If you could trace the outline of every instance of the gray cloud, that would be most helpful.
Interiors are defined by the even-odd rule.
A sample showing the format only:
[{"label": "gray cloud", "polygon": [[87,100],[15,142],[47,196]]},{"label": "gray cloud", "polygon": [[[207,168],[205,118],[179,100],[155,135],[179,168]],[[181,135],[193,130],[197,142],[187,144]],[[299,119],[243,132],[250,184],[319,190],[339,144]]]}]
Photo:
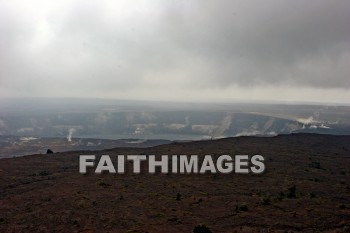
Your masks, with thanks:
[{"label": "gray cloud", "polygon": [[190,56],[198,56],[208,64],[213,65],[214,72],[213,83],[225,85],[231,82],[243,85],[254,85],[273,82],[285,82],[295,85],[307,85],[321,87],[349,87],[350,82],[347,82],[350,71],[348,59],[350,54],[350,3],[346,1],[264,1],[264,5],[261,5],[261,1],[240,3],[228,2],[219,4],[213,1],[202,2],[190,9],[166,13],[166,34],[170,36],[177,45],[181,45],[184,50],[189,51]]},{"label": "gray cloud", "polygon": [[350,2],[346,0],[288,1],[215,1],[211,0],[191,1],[126,1],[64,1],[60,2],[36,1],[29,5],[22,1],[0,1],[0,88],[15,93],[25,92],[29,95],[40,92],[46,95],[45,89],[55,89],[57,95],[66,96],[75,91],[88,92],[94,91],[99,96],[104,92],[116,92],[135,89],[165,89],[170,86],[188,89],[222,89],[231,85],[245,88],[271,86],[309,87],[326,89],[335,88],[350,88],[349,78],[350,72]]}]

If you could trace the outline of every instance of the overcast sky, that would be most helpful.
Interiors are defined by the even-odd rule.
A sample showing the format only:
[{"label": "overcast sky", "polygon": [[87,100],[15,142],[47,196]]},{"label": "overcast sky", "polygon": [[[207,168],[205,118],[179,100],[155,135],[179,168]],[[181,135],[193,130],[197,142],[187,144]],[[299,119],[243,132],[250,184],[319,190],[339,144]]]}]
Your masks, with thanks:
[{"label": "overcast sky", "polygon": [[279,101],[338,102],[349,103],[350,97],[350,0],[320,0],[310,1],[300,0],[252,1],[190,0],[108,1],[68,0],[52,1],[46,0],[16,1],[0,0],[0,97],[87,97],[184,101],[272,100]]}]

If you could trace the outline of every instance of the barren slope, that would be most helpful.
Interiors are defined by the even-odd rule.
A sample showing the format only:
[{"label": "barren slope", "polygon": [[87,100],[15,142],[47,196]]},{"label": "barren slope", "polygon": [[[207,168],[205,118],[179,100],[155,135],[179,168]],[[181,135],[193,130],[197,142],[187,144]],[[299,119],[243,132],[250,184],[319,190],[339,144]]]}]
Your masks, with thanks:
[{"label": "barren slope", "polygon": [[[195,225],[205,224],[214,232],[250,232],[264,229],[273,232],[291,231],[296,232],[348,232],[350,227],[350,136],[340,136],[298,134],[278,136],[271,138],[245,137],[164,145],[151,148],[122,148],[97,152],[69,152],[50,155],[34,155],[0,160],[0,232],[181,232],[192,232]],[[118,154],[159,154],[177,155],[182,154],[215,155],[260,154],[266,157],[266,171],[263,175],[214,174],[198,175],[152,174],[106,174],[98,175],[91,172],[85,176],[78,173],[78,158],[79,154],[108,154],[112,157]],[[176,200],[179,192],[181,200]],[[293,184],[297,189],[293,193]]]}]

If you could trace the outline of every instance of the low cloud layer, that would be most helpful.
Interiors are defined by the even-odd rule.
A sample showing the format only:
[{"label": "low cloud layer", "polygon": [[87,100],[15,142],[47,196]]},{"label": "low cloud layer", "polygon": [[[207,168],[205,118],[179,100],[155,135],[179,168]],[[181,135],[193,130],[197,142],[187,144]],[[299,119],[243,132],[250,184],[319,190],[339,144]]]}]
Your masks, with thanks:
[{"label": "low cloud layer", "polygon": [[[84,96],[85,92],[97,97],[121,97],[116,93],[123,93],[123,97],[128,98],[126,91],[142,93],[149,91],[150,99],[161,98],[161,94],[152,97],[152,92],[163,92],[168,89],[211,93],[217,93],[229,89],[253,90],[275,87],[283,93],[283,88],[322,90],[321,95],[337,90],[347,93],[350,87],[350,1],[345,0],[289,1],[209,1],[205,0],[189,1],[158,1],[154,0],[142,1],[0,1],[0,91],[8,95],[46,96],[50,95],[67,97],[72,96]],[[226,94],[226,98],[237,98]]]}]

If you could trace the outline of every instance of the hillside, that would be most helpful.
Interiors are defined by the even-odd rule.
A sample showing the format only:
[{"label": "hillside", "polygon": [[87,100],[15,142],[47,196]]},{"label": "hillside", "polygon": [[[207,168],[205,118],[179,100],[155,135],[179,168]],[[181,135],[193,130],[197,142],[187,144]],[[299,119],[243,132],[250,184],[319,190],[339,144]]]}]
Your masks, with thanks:
[{"label": "hillside", "polygon": [[[85,151],[57,153],[49,155],[33,155],[0,160],[0,232],[192,232],[196,225],[204,224],[215,232],[350,232],[350,136],[342,136],[307,134],[293,134],[273,137],[239,137],[208,141],[176,143],[147,148],[118,148],[101,151]],[[144,172],[137,174],[95,174],[91,168],[86,176],[79,173],[79,157],[82,154],[110,155],[112,159],[117,155],[147,154],[190,155],[195,154],[203,156],[209,154],[217,156],[224,154],[234,155],[245,154],[249,155],[260,154],[265,157],[266,172],[258,175],[247,174],[148,174]]]}]

